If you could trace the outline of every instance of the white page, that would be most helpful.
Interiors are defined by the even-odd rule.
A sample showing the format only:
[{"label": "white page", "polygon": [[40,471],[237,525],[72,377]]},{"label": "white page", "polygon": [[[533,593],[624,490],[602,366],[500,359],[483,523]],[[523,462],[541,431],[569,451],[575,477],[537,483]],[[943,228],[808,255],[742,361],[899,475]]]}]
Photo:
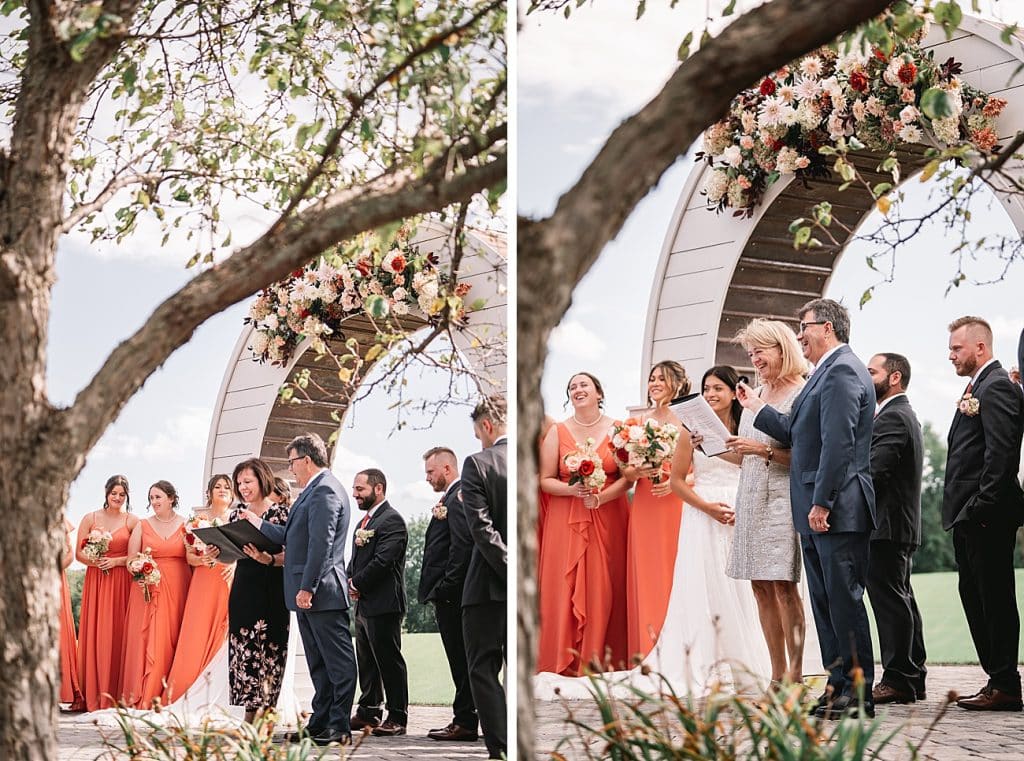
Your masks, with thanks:
[{"label": "white page", "polygon": [[691,432],[696,431],[703,435],[703,441],[700,448],[707,456],[717,456],[729,451],[725,444],[725,440],[732,435],[701,394],[693,394],[676,399],[669,407],[677,416],[685,428]]}]

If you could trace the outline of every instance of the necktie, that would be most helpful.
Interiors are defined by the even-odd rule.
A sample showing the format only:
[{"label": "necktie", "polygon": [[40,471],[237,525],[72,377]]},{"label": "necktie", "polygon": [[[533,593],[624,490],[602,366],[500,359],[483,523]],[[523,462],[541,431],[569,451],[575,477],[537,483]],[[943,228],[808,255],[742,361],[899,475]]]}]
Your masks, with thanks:
[{"label": "necktie", "polygon": [[973,387],[973,382],[969,382],[965,390],[964,395],[965,396],[969,395],[972,393]]},{"label": "necktie", "polygon": [[370,513],[368,512],[367,512],[360,524],[360,529],[364,529],[368,522],[370,517]]}]

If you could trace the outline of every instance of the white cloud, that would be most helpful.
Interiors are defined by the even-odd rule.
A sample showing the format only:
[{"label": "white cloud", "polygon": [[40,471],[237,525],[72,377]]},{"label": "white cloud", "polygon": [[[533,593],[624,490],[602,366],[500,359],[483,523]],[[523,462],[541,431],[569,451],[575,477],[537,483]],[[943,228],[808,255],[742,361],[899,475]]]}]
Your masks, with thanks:
[{"label": "white cloud", "polygon": [[549,339],[549,350],[552,354],[584,361],[592,361],[598,359],[607,354],[608,348],[604,340],[586,325],[570,318],[558,325],[552,332]]}]

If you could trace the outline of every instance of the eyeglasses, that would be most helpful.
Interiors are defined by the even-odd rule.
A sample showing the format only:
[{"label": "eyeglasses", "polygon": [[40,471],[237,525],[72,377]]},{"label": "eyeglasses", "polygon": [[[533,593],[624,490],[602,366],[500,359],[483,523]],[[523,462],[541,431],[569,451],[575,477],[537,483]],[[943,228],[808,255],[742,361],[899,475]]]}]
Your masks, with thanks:
[{"label": "eyeglasses", "polygon": [[806,322],[799,322],[799,332],[804,332],[808,326],[813,325],[821,325],[826,324],[830,321],[810,321]]},{"label": "eyeglasses", "polygon": [[301,456],[293,458],[288,458],[288,462],[290,468],[294,462],[300,460],[305,459],[306,456]]}]

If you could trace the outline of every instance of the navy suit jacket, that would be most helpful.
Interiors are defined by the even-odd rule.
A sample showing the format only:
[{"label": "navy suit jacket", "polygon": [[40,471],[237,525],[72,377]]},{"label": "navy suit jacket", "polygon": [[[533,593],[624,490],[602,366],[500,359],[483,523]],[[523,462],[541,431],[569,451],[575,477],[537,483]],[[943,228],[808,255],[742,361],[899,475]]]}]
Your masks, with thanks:
[{"label": "navy suit jacket", "polygon": [[814,504],[829,509],[829,533],[871,532],[877,524],[875,513],[875,497],[870,468],[870,456],[875,400],[874,388],[867,368],[844,343],[815,370],[795,401],[788,416],[767,405],[755,417],[754,426],[791,448],[790,480],[792,513],[795,529],[802,535],[812,535],[807,514]]},{"label": "navy suit jacket", "polygon": [[284,584],[285,602],[289,610],[298,611],[295,598],[299,590],[313,592],[312,606],[309,610],[315,611],[347,609],[349,605],[347,576],[344,559],[344,545],[350,518],[350,508],[347,495],[338,479],[329,471],[325,470],[310,481],[290,509],[288,520],[284,526],[263,522],[260,531],[271,540],[285,545]]}]

